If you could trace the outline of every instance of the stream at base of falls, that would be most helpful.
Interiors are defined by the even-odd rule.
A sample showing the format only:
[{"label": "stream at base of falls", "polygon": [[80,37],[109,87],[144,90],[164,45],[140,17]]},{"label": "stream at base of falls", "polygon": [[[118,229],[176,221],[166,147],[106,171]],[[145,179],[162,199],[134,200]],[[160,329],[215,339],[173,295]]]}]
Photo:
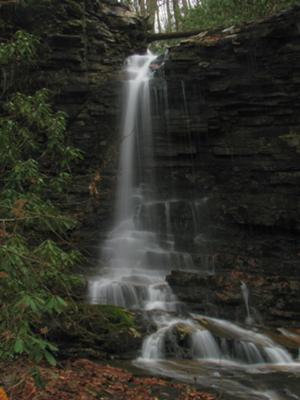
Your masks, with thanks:
[{"label": "stream at base of falls", "polygon": [[[229,321],[189,312],[188,306],[178,300],[165,279],[167,274],[173,269],[199,272],[189,251],[179,246],[174,227],[182,209],[189,213],[192,221],[190,228],[196,244],[199,225],[198,214],[208,198],[185,199],[179,196],[161,197],[156,188],[152,167],[154,158],[151,125],[150,94],[149,85],[156,56],[150,53],[129,57],[125,69],[126,74],[121,137],[120,161],[118,179],[116,214],[113,228],[102,245],[102,264],[107,266],[99,270],[99,274],[90,278],[88,298],[92,304],[112,304],[135,310],[143,311],[149,320],[149,325],[154,327],[144,340],[139,356],[133,363],[135,367],[153,374],[166,376],[210,389],[221,395],[223,399],[273,400],[300,399],[300,363],[283,347],[267,335],[253,327],[249,307],[248,290],[245,283],[241,281],[241,288],[246,304],[245,326]],[[208,263],[206,271],[199,271],[206,274],[215,273],[214,266]]]},{"label": "stream at base of falls", "polygon": [[299,365],[273,367],[269,365],[263,365],[259,367],[256,365],[248,365],[243,368],[239,365],[214,362],[205,360],[201,361],[171,360],[163,360],[159,361],[151,361],[142,363],[138,361],[134,361],[134,365],[146,371],[156,375],[172,378],[178,381],[185,382],[216,393],[221,400],[286,400],[299,399],[299,378],[300,372]]}]

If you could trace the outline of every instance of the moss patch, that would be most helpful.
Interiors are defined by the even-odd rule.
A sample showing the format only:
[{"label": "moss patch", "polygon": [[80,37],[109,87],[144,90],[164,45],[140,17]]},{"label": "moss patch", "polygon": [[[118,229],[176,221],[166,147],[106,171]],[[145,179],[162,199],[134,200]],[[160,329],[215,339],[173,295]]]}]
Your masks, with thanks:
[{"label": "moss patch", "polygon": [[133,315],[128,311],[120,307],[113,306],[109,305],[99,305],[101,306],[97,306],[101,311],[104,318],[110,329],[121,329],[125,328],[129,329],[131,328],[135,328],[135,323]]},{"label": "moss patch", "polygon": [[101,305],[79,304],[73,303],[54,321],[50,323],[48,336],[49,340],[56,343],[59,348],[59,355],[66,357],[80,356],[96,358],[106,358],[111,355],[122,357],[123,355],[129,353],[132,357],[132,352],[137,351],[141,344],[141,336],[134,315],[125,309],[118,307],[106,305]]},{"label": "moss patch", "polygon": [[300,154],[300,133],[298,133],[292,132],[292,133],[285,135],[280,136],[280,139],[285,142],[288,146],[293,147],[297,150],[295,151]]}]

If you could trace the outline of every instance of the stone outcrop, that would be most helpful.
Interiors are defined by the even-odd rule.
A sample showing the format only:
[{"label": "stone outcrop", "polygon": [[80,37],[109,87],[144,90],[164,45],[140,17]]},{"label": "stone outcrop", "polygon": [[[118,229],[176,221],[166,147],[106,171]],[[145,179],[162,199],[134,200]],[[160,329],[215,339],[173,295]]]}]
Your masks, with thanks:
[{"label": "stone outcrop", "polygon": [[[298,326],[300,317],[299,312],[299,298],[300,282],[297,277],[291,278],[278,275],[268,276],[243,272],[233,267],[230,272],[220,273],[213,275],[179,271],[174,271],[167,277],[167,281],[180,299],[188,304],[191,309],[195,312],[205,315],[243,322],[266,325],[285,326]],[[242,288],[242,284],[247,285],[249,311],[247,310],[246,301]]]},{"label": "stone outcrop", "polygon": [[[299,205],[300,183],[300,72],[299,68],[300,52],[300,6],[290,10],[255,24],[247,25],[241,29],[233,28],[213,35],[205,34],[193,37],[170,49],[164,67],[153,86],[155,101],[153,105],[156,154],[155,167],[158,177],[159,192],[164,197],[171,197],[184,200],[177,211],[177,248],[184,247],[192,252],[196,269],[216,271],[217,276],[204,279],[171,275],[169,282],[181,299],[194,302],[195,289],[202,306],[207,292],[217,291],[208,296],[214,298],[214,305],[229,305],[225,314],[242,307],[239,279],[245,281],[256,300],[254,306],[260,310],[264,318],[285,318],[299,322],[299,257],[300,209]],[[193,228],[193,212],[185,205],[193,200],[198,201],[198,230],[196,238]],[[230,296],[225,293],[227,283],[232,285]],[[235,274],[238,279],[231,279]]]},{"label": "stone outcrop", "polygon": [[[74,244],[82,249],[85,255],[92,258],[97,252],[101,232],[107,232],[106,222],[109,218],[113,203],[112,199],[118,143],[116,136],[120,116],[119,104],[122,66],[127,56],[145,48],[145,22],[137,17],[125,6],[113,0],[37,0],[25,4],[15,1],[0,4],[0,37],[9,39],[14,31],[25,29],[40,38],[39,55],[37,63],[32,70],[25,72],[28,76],[23,84],[26,90],[34,90],[45,86],[55,93],[54,101],[56,108],[65,111],[68,115],[68,136],[71,143],[83,151],[84,159],[72,172],[77,176],[66,201],[66,207],[73,212],[80,221],[79,229],[74,236]],[[15,85],[24,75],[24,71],[15,70],[11,78]]]},{"label": "stone outcrop", "polygon": [[[186,301],[196,310],[220,316],[244,318],[245,311],[240,289],[241,280],[246,283],[250,292],[251,306],[258,310],[258,315],[269,321],[299,324],[299,243],[300,221],[299,199],[300,187],[300,5],[291,10],[258,23],[248,25],[240,29],[234,28],[213,35],[201,34],[169,49],[168,58],[152,83],[155,160],[154,165],[160,198],[179,200],[169,204],[172,225],[176,240],[176,249],[192,254],[195,269],[200,270],[199,276],[177,271],[171,274],[168,281],[180,299]],[[69,114],[68,129],[69,140],[84,151],[85,160],[75,168],[76,180],[65,205],[75,213],[81,223],[73,239],[91,259],[97,258],[99,241],[107,232],[113,203],[118,143],[116,134],[120,112],[119,100],[121,75],[120,70],[126,56],[145,48],[145,25],[124,6],[110,0],[43,0],[26,7],[15,6],[12,2],[1,8],[0,36],[7,37],[18,29],[26,29],[41,36],[42,46],[39,63],[29,75],[31,90],[45,85],[56,92],[56,108],[65,110]],[[166,217],[163,206],[159,218],[161,225]],[[215,277],[206,273],[216,272]]]}]

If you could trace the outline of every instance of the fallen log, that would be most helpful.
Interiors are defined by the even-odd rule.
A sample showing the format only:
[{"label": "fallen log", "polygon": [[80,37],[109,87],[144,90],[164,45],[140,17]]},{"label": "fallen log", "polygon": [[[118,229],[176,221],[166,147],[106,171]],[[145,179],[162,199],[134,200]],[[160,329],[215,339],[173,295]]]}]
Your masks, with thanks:
[{"label": "fallen log", "polygon": [[185,38],[201,34],[204,36],[207,34],[207,31],[199,30],[193,30],[195,31],[175,32],[155,33],[151,33],[146,36],[146,38],[147,42],[151,43],[151,42],[164,40],[177,39]]}]

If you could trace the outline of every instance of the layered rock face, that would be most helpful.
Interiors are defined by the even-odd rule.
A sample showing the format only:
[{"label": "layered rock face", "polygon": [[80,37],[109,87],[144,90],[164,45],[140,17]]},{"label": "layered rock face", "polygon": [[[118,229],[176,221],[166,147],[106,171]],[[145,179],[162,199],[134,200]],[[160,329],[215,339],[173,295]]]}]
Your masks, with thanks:
[{"label": "layered rock face", "polygon": [[[242,313],[243,301],[240,286],[243,280],[249,287],[251,304],[265,320],[300,320],[299,248],[300,212],[299,203],[300,181],[300,6],[291,10],[254,25],[249,25],[240,30],[232,29],[213,35],[205,34],[194,37],[169,50],[168,58],[163,68],[164,78],[157,78],[153,85],[153,101],[156,156],[154,167],[157,172],[158,191],[164,197],[181,200],[174,209],[177,246],[188,248],[193,255],[195,267],[201,271],[216,270],[216,277],[204,278],[175,272],[167,279],[180,298],[193,304],[204,312],[219,307],[215,314],[235,316]],[[197,226],[195,235],[193,210],[190,201],[196,202]]]},{"label": "layered rock face", "polygon": [[[257,320],[285,324],[300,323],[299,245],[300,215],[299,207],[300,159],[300,6],[290,11],[257,24],[247,26],[240,31],[234,29],[214,35],[200,35],[170,49],[165,65],[157,74],[152,86],[155,157],[153,167],[157,176],[157,192],[160,196],[157,224],[170,228],[175,235],[176,250],[191,253],[197,274],[174,271],[167,279],[177,295],[197,311],[228,318],[244,318],[246,312],[240,286],[243,281],[249,288],[250,311]],[[113,205],[117,155],[119,144],[116,133],[120,114],[121,66],[127,56],[144,48],[145,25],[125,7],[111,0],[42,0],[22,9],[11,2],[1,6],[0,35],[9,37],[16,29],[26,29],[41,36],[43,45],[38,65],[29,75],[31,89],[47,86],[56,92],[55,105],[69,114],[68,131],[70,142],[83,150],[86,159],[76,168],[76,182],[65,204],[82,222],[74,237],[75,243],[92,259],[97,260],[99,242],[107,233]],[[23,72],[15,70],[14,79]]]},{"label": "layered rock face", "polygon": [[[37,0],[25,5],[14,2],[0,3],[0,35],[9,39],[15,30],[22,29],[33,33],[40,38],[39,59],[33,70],[27,71],[28,77],[21,88],[26,91],[46,87],[54,91],[55,95],[54,102],[56,108],[68,112],[68,135],[72,144],[83,151],[84,159],[73,172],[76,176],[76,181],[68,197],[66,206],[82,222],[74,240],[76,244],[82,248],[86,257],[96,257],[101,234],[107,232],[106,222],[113,207],[112,196],[115,177],[115,167],[119,143],[117,138],[120,110],[121,78],[122,66],[126,57],[144,49],[145,27],[144,22],[129,11],[127,7],[113,0]],[[11,78],[15,85],[24,74],[24,71],[16,70]]]}]

